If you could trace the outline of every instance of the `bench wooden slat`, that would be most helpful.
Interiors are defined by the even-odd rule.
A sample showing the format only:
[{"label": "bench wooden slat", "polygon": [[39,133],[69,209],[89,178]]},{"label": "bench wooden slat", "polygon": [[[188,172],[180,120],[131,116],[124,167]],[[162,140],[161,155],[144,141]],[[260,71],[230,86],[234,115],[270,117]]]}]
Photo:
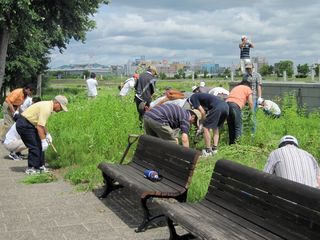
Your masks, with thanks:
[{"label": "bench wooden slat", "polygon": [[[146,135],[139,136],[138,144],[131,162],[126,165],[121,165],[106,163],[100,163],[98,167],[102,172],[106,183],[104,192],[100,197],[105,197],[118,186],[128,187],[139,196],[142,208],[144,212],[144,219],[136,231],[141,231],[145,230],[150,222],[158,218],[163,215],[155,216],[151,217],[147,204],[150,197],[170,198],[174,198],[180,201],[185,201],[188,189],[195,166],[200,155],[198,151],[165,141],[161,139]],[[143,177],[145,169],[155,170],[159,171],[161,176],[161,181],[153,182]],[[114,181],[117,181],[120,185],[115,186]]]},{"label": "bench wooden slat", "polygon": [[[229,232],[238,231],[238,236],[240,240],[244,231],[250,230],[264,239],[311,240],[320,240],[320,217],[319,204],[320,198],[320,190],[268,174],[259,171],[227,160],[220,160],[216,163],[207,194],[204,200],[196,204],[167,203],[159,200],[160,206],[166,214],[171,219],[168,224],[171,236],[177,236],[171,221],[175,220],[193,234],[208,239],[232,239],[229,237],[218,234],[225,231],[228,232],[227,226],[230,225]],[[210,233],[211,227],[218,229],[218,233],[215,229]],[[244,232],[244,236],[247,237],[246,232]],[[258,239],[252,237],[247,239]],[[196,217],[191,217],[193,213]],[[187,219],[184,215],[188,215]]]},{"label": "bench wooden slat", "polygon": [[184,187],[188,186],[190,179],[190,171],[193,171],[195,165],[193,164],[197,158],[201,155],[199,152],[192,149],[177,145],[171,143],[158,138],[153,137],[146,135],[142,135],[139,140],[138,144],[133,160],[136,163],[147,168],[157,170],[168,179]]},{"label": "bench wooden slat", "polygon": [[286,218],[289,218],[290,215],[292,215],[291,219],[296,219],[296,213],[298,213],[301,217],[305,215],[309,220],[316,222],[320,224],[320,214],[312,209],[307,208],[301,205],[264,191],[256,188],[254,188],[248,185],[233,179],[229,177],[225,177],[219,174],[215,173],[211,177],[217,181],[211,181],[211,185],[209,187],[208,193],[205,199],[210,199],[211,194],[215,195],[214,194],[216,190],[212,189],[211,191],[211,187],[216,188],[224,188],[224,184],[229,187],[230,190],[237,189],[240,193],[243,198],[247,198],[251,195],[255,196],[255,198],[249,198],[253,200],[257,197],[261,202],[259,209],[255,210],[258,211],[262,208],[273,208],[276,213],[285,215]]},{"label": "bench wooden slat", "polygon": [[136,193],[141,194],[146,191],[151,191],[155,192],[159,191],[166,192],[176,192],[176,194],[182,193],[180,192],[186,190],[176,183],[175,188],[169,185],[167,185],[165,179],[158,182],[153,182],[143,177],[143,171],[137,170],[130,165],[121,165],[107,164],[107,169],[102,169],[106,174],[112,178],[116,179],[121,185],[132,188]]},{"label": "bench wooden slat", "polygon": [[279,240],[282,239],[258,227],[253,224],[242,219],[235,215],[228,215],[229,219],[220,213],[223,211],[216,211],[212,208],[208,208],[202,204],[178,203],[170,203],[159,200],[156,201],[167,216],[181,225],[190,232],[202,239],[212,239],[245,240],[275,239]]},{"label": "bench wooden slat", "polygon": [[239,181],[256,188],[261,189],[272,194],[280,197],[286,199],[295,199],[295,202],[307,207],[316,211],[320,211],[320,193],[318,189],[317,189],[282,178],[265,173],[262,172],[255,169],[244,166],[231,161],[224,161],[223,163],[218,161],[215,167],[215,172],[219,173],[227,177],[232,173],[232,178]]}]

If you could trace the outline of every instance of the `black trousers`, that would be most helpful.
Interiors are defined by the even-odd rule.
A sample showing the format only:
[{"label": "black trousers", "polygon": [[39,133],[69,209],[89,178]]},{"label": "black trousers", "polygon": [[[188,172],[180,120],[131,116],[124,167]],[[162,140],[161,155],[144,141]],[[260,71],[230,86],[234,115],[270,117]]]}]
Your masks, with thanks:
[{"label": "black trousers", "polygon": [[39,169],[39,167],[45,165],[44,157],[44,153],[42,150],[41,140],[39,136],[38,132],[34,125],[33,125],[25,118],[21,116],[17,119],[16,123],[16,127],[17,131],[21,137],[22,140],[28,149],[29,152],[28,157],[28,167],[33,167]]}]

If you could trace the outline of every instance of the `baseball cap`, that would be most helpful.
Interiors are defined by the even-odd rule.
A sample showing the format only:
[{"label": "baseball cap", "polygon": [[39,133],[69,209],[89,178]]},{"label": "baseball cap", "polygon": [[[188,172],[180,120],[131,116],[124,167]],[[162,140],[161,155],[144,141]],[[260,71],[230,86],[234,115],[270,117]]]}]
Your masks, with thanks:
[{"label": "baseball cap", "polygon": [[196,86],[192,86],[192,92],[193,92],[199,87]]},{"label": "baseball cap", "polygon": [[62,95],[58,95],[53,99],[60,103],[61,107],[62,107],[63,111],[67,112],[68,110],[66,106],[68,103],[68,101],[66,97]]},{"label": "baseball cap", "polygon": [[155,75],[159,75],[158,74],[157,70],[155,66],[150,65],[148,68],[148,70],[149,70],[153,71]]},{"label": "baseball cap", "polygon": [[258,99],[258,103],[259,105],[263,103],[264,99],[260,97]]},{"label": "baseball cap", "polygon": [[298,141],[294,136],[288,135],[286,135],[281,138],[279,143],[279,147],[281,147],[283,143],[287,143],[285,142],[291,143],[298,147],[299,146]]},{"label": "baseball cap", "polygon": [[197,120],[196,119],[196,124],[199,128],[200,124],[200,120],[202,119],[202,116],[199,110],[195,109],[188,109],[188,111],[191,111],[195,116],[196,114]]},{"label": "baseball cap", "polygon": [[242,35],[241,38],[242,41],[245,37],[246,38],[248,37],[246,35]]},{"label": "baseball cap", "polygon": [[253,67],[254,66],[250,63],[246,63],[245,66],[246,70],[248,67],[248,69],[252,69]]}]

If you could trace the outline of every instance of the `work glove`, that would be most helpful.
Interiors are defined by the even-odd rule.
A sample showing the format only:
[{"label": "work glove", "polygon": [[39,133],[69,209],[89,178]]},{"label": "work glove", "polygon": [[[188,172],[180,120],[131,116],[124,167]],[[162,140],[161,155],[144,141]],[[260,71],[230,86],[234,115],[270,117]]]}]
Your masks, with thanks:
[{"label": "work glove", "polygon": [[49,145],[47,139],[42,139],[41,142],[42,147],[42,151],[46,151],[48,149]]},{"label": "work glove", "polygon": [[53,140],[51,134],[49,133],[47,133],[46,136],[47,141],[50,143],[52,143]]},{"label": "work glove", "polygon": [[200,124],[196,132],[196,136],[199,136],[203,134],[203,124]]},{"label": "work glove", "polygon": [[20,115],[18,110],[14,112],[13,117],[14,121],[18,121],[16,120],[18,119]]}]

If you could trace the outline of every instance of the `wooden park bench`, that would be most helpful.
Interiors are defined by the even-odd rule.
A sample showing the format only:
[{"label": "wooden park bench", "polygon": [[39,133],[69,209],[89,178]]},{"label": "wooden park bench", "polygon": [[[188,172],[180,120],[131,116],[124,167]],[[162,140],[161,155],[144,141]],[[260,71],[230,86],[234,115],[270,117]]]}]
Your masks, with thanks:
[{"label": "wooden park bench", "polygon": [[[320,190],[269,174],[226,160],[220,160],[216,163],[207,194],[204,200],[199,203],[174,203],[155,199],[155,201],[162,211],[167,217],[167,221],[170,232],[170,239],[191,239],[195,236],[201,239],[255,240],[266,239],[309,240],[320,240]],[[180,236],[177,235],[173,222],[177,223],[190,233]]]},{"label": "wooden park bench", "polygon": [[[130,164],[122,164],[100,163],[98,167],[102,172],[106,184],[104,192],[101,197],[106,197],[113,190],[120,186],[127,187],[137,194],[140,198],[141,204],[144,214],[144,218],[141,224],[136,230],[136,232],[144,231],[153,220],[159,219],[164,215],[155,216],[151,216],[147,205],[148,199],[153,197],[164,198],[174,198],[181,202],[185,201],[188,189],[195,166],[200,155],[198,151],[175,144],[169,142],[161,139],[146,135],[139,136],[139,138],[136,150]],[[158,170],[161,178],[161,181],[152,181],[144,177],[144,169]]]}]

